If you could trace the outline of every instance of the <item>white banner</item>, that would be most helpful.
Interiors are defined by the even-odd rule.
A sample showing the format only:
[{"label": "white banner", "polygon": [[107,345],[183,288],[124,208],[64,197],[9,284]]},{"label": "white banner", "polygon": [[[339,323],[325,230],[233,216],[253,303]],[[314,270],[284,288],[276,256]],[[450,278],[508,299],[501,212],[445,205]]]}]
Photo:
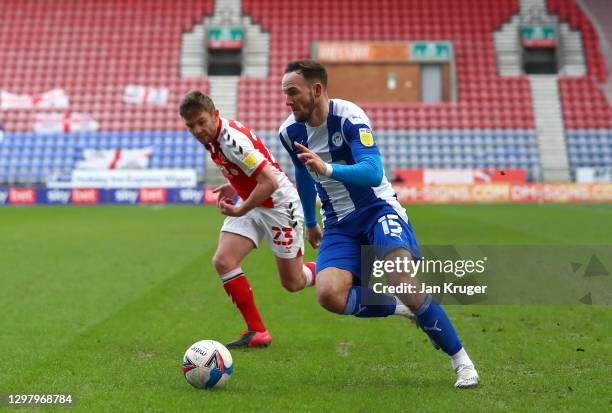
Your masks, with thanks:
[{"label": "white banner", "polygon": [[140,85],[127,85],[124,92],[123,101],[128,104],[146,104],[162,106],[167,104],[169,95],[169,90],[166,88],[153,88]]},{"label": "white banner", "polygon": [[152,148],[143,148],[139,149],[113,149],[107,150],[85,149],[83,153],[85,158],[76,164],[76,169],[98,170],[111,169],[147,169],[152,152]]},{"label": "white banner", "polygon": [[1,90],[0,93],[0,107],[2,110],[15,109],[29,109],[33,107],[32,96],[28,95],[13,94],[7,91]]},{"label": "white banner", "polygon": [[425,169],[423,173],[423,183],[428,184],[445,184],[454,183],[469,184],[474,183],[476,171],[467,169]]},{"label": "white banner", "polygon": [[15,109],[57,108],[69,108],[69,100],[68,96],[64,90],[57,88],[43,93],[39,95],[15,94],[4,90],[0,91],[0,109],[4,110]]},{"label": "white banner", "polygon": [[67,112],[65,113],[37,113],[33,127],[33,131],[39,133],[56,133],[82,131],[94,131],[98,130],[100,126],[98,122],[94,120],[90,114],[84,113],[73,113]]},{"label": "white banner", "polygon": [[197,180],[196,171],[192,169],[170,169],[166,170],[158,169],[150,169],[146,170],[73,170],[70,181],[56,180],[51,180],[47,183],[47,187],[52,188],[194,188],[197,184]]},{"label": "white banner", "polygon": [[38,96],[34,96],[33,99],[34,108],[69,108],[69,99],[67,93],[62,89],[53,89]]},{"label": "white banner", "polygon": [[605,183],[612,182],[612,168],[600,167],[598,168],[576,168],[576,182],[581,183]]}]

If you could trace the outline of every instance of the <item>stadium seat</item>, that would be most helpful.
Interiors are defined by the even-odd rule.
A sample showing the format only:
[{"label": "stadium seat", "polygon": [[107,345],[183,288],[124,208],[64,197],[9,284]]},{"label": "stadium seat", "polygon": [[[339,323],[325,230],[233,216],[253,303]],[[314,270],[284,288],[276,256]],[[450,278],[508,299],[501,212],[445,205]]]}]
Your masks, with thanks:
[{"label": "stadium seat", "polygon": [[[155,113],[156,127],[162,130],[174,130],[182,127],[174,111],[180,97],[185,91],[197,87],[208,91],[207,78],[183,79],[178,77],[181,37],[187,22],[189,26],[212,12],[214,0],[181,0],[160,14],[160,1],[132,3],[128,8],[119,0],[92,3],[73,0],[41,0],[33,8],[30,3],[16,0],[3,1],[0,17],[0,62],[0,89],[13,93],[35,95],[60,87],[69,95],[72,112],[90,112],[102,130],[135,130],[147,127],[135,119],[146,119],[147,113]],[[138,105],[126,105],[121,101],[126,84],[139,84],[150,87],[167,87],[171,94],[166,108],[160,110]],[[9,110],[3,113],[5,128],[10,131],[32,131],[33,119],[29,111]]]},{"label": "stadium seat", "polygon": [[[214,0],[192,0],[131,2],[128,8],[123,1],[83,2],[76,0],[43,0],[35,2],[4,0],[0,18],[0,89],[14,93],[36,95],[60,86],[70,97],[71,111],[89,113],[100,123],[100,131],[38,135],[31,132],[36,112],[58,112],[52,109],[2,111],[5,139],[0,144],[0,165],[8,165],[2,172],[4,183],[21,177],[32,183],[51,170],[72,167],[86,148],[154,148],[150,167],[197,165],[199,176],[203,176],[203,151],[189,136],[175,111],[182,93],[195,87],[208,91],[208,78],[183,79],[178,76],[182,34],[213,11]],[[373,123],[383,154],[393,166],[468,167],[518,165],[537,175],[539,157],[529,83],[526,77],[498,77],[492,33],[519,11],[519,0],[382,0],[376,3],[364,0],[338,0],[333,8],[324,0],[312,0],[309,4],[310,17],[319,24],[295,26],[303,22],[303,11],[290,2],[279,0],[242,0],[242,11],[270,34],[269,76],[265,78],[239,78],[236,117],[264,137],[287,170],[292,164],[279,144],[275,132],[289,113],[278,85],[286,62],[309,56],[312,40],[410,41],[415,39],[453,41],[459,102],[424,105],[412,103],[385,104],[371,103],[362,105]],[[587,66],[587,76],[560,79],[560,93],[571,166],[610,164],[612,109],[597,85],[607,79],[607,71],[593,26],[575,0],[547,0],[547,9],[582,34]],[[130,83],[153,87],[167,87],[170,91],[169,103],[163,107],[129,105],[121,101],[125,86]]]}]

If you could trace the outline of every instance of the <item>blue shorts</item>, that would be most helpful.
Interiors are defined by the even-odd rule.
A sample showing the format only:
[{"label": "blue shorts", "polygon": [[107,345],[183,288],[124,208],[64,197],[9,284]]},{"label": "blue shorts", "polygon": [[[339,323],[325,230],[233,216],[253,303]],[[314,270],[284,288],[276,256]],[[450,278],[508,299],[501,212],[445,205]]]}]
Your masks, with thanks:
[{"label": "blue shorts", "polygon": [[332,226],[325,228],[317,257],[316,268],[318,272],[328,267],[337,267],[351,272],[355,278],[361,278],[361,246],[374,246],[378,259],[382,259],[389,252],[398,248],[403,248],[409,251],[413,258],[417,260],[421,258],[421,252],[412,228],[411,224],[386,203],[382,206],[378,205],[356,211]]}]

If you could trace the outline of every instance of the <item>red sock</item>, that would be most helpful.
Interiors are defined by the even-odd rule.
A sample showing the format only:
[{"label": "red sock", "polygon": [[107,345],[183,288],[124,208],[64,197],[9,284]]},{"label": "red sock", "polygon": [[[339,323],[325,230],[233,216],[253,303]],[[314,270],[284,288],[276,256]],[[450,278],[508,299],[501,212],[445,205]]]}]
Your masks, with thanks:
[{"label": "red sock", "polygon": [[239,310],[248,326],[248,330],[252,330],[262,332],[266,330],[266,329],[262,321],[258,310],[255,304],[253,292],[246,276],[243,272],[227,280],[223,284],[225,290]]},{"label": "red sock", "polygon": [[312,282],[311,282],[306,286],[312,286],[316,285],[316,269],[315,262],[304,262],[303,264],[311,271],[312,275]]}]

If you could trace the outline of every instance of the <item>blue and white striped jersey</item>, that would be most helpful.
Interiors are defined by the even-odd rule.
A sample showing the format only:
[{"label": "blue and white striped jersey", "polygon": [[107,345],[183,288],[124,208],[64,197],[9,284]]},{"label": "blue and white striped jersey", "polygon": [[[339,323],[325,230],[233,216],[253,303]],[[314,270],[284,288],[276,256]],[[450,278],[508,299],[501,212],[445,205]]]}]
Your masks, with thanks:
[{"label": "blue and white striped jersey", "polygon": [[[327,121],[318,127],[312,127],[304,123],[296,122],[292,113],[279,129],[279,139],[296,163],[301,162],[296,158],[299,151],[295,148],[294,141],[302,144],[320,156],[325,162],[337,164],[351,165],[355,164],[355,159],[362,154],[381,155],[373,138],[370,121],[364,111],[354,103],[339,99],[330,99]],[[405,211],[398,202],[394,191],[384,173],[381,183],[376,187],[360,187],[347,185],[331,178],[309,171],[322,204],[321,214],[326,228],[345,218],[355,211],[386,203],[395,209],[404,220],[408,221]]]}]

